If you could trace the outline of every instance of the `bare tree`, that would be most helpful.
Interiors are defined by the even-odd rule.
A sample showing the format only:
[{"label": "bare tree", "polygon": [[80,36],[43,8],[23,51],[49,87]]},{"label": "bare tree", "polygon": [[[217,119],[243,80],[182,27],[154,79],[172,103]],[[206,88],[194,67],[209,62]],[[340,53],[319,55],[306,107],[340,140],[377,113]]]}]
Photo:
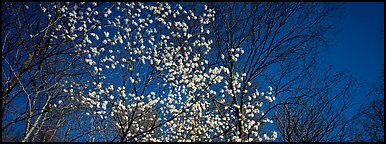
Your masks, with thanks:
[{"label": "bare tree", "polygon": [[384,142],[384,69],[379,74],[378,80],[375,81],[369,84],[369,91],[367,95],[362,99],[364,101],[361,106],[361,107],[356,115],[356,122],[361,126],[357,131],[355,141],[363,141],[380,142]]},{"label": "bare tree", "polygon": [[[307,77],[303,77],[297,84],[290,87],[291,91],[291,96],[284,100],[288,103],[277,109],[275,113],[276,120],[278,121],[278,127],[282,135],[281,139],[282,141],[295,142],[300,141],[304,142],[335,141],[348,141],[350,136],[349,130],[352,122],[353,116],[349,113],[354,104],[352,102],[357,84],[352,78],[345,74],[345,72],[335,73],[335,74],[326,68],[323,67],[319,69],[313,69],[318,71],[318,73],[307,74]],[[291,87],[297,87],[294,89]]]},{"label": "bare tree", "polygon": [[[72,76],[82,72],[76,68],[77,66],[76,59],[71,56],[70,49],[74,47],[68,46],[69,42],[63,40],[53,41],[54,28],[53,24],[64,19],[56,12],[49,16],[43,15],[43,11],[54,9],[53,7],[49,7],[42,9],[42,5],[38,3],[2,3],[2,100],[2,106],[1,110],[3,141],[7,131],[14,131],[11,126],[14,125],[24,125],[22,129],[25,133],[15,141],[33,141],[45,126],[46,120],[53,120],[51,116],[55,116],[55,114],[49,114],[55,109],[54,106],[62,95],[61,86],[60,84],[65,77]],[[65,110],[55,111],[56,112],[65,113]],[[54,120],[60,124],[61,120]]]}]

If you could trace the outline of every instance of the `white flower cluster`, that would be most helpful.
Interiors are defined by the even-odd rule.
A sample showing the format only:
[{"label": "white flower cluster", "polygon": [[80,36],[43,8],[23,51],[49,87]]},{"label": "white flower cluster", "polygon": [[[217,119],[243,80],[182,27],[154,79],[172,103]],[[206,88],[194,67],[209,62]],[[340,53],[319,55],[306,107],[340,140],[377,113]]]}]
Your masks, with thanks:
[{"label": "white flower cluster", "polygon": [[[234,121],[241,121],[242,127],[242,133],[251,133],[251,138],[261,139],[266,137],[257,132],[261,123],[255,121],[257,117],[265,114],[258,109],[264,104],[258,101],[264,94],[257,91],[246,98],[250,101],[242,105],[238,102],[232,104],[225,96],[235,99],[240,95],[247,95],[251,85],[250,81],[243,85],[247,73],[231,73],[230,69],[224,66],[217,66],[211,65],[207,58],[211,50],[212,41],[208,35],[212,32],[206,27],[215,20],[215,10],[205,6],[203,11],[199,13],[190,10],[186,11],[180,4],[156,3],[107,3],[104,9],[98,8],[96,3],[75,3],[75,5],[58,7],[62,15],[69,19],[67,24],[59,22],[54,26],[59,37],[54,37],[55,41],[62,39],[73,41],[78,57],[82,58],[86,68],[89,72],[80,88],[79,97],[74,99],[89,110],[85,115],[90,116],[96,116],[111,121],[119,131],[127,131],[126,138],[129,139],[138,135],[143,135],[132,140],[139,141],[212,141],[214,135],[219,135],[218,140],[225,140],[223,133],[228,129],[233,133],[233,141],[250,141],[239,137],[240,131],[235,129]],[[150,120],[155,121],[156,124],[163,124],[159,133],[162,137],[151,136],[152,131],[145,133],[152,126],[145,126],[141,123]],[[240,48],[231,48],[230,53],[230,61],[235,62],[245,52]],[[271,102],[275,100],[271,89],[264,98]],[[161,111],[155,116],[149,113],[149,111]],[[213,110],[213,107],[223,107],[223,111],[219,109]],[[67,90],[63,92],[73,93],[73,89]],[[232,75],[230,81],[224,76]],[[235,112],[244,110],[235,117]],[[267,138],[272,139],[277,136]]]}]

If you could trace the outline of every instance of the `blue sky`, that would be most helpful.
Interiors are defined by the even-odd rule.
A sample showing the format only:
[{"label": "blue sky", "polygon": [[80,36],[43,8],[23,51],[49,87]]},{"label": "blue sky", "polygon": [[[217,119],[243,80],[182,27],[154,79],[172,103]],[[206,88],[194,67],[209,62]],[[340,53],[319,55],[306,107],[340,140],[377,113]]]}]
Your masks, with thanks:
[{"label": "blue sky", "polygon": [[336,27],[337,31],[333,33],[327,38],[334,41],[334,44],[323,53],[325,56],[324,60],[331,64],[335,70],[348,70],[354,77],[363,82],[368,82],[376,80],[378,77],[380,70],[384,68],[384,32],[384,2],[352,2],[348,3],[344,3],[344,15]]}]

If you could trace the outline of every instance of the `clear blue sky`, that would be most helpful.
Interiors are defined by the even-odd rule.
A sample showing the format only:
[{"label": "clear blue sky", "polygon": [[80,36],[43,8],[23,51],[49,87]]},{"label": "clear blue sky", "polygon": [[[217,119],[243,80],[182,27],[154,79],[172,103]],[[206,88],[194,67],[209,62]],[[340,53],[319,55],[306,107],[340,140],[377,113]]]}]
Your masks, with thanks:
[{"label": "clear blue sky", "polygon": [[337,31],[327,38],[336,42],[324,52],[325,60],[332,65],[335,70],[348,70],[354,77],[363,82],[375,81],[378,77],[380,70],[385,68],[384,67],[384,2],[352,2],[348,3],[344,3],[344,15],[337,26]]}]

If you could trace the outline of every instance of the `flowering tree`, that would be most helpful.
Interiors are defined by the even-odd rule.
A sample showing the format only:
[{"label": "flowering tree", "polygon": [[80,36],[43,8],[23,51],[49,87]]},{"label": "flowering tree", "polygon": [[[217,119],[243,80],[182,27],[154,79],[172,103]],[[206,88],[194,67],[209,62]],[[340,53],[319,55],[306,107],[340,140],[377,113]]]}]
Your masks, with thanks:
[{"label": "flowering tree", "polygon": [[[259,133],[258,129],[261,124],[272,121],[266,118],[256,119],[264,114],[260,109],[265,98],[271,102],[276,98],[270,96],[272,89],[265,94],[256,90],[248,95],[249,102],[245,104],[237,101],[239,94],[248,92],[240,90],[241,86],[249,87],[252,83],[243,83],[245,75],[231,70],[227,65],[214,65],[215,61],[209,59],[212,41],[208,36],[211,32],[207,25],[214,21],[215,10],[204,6],[195,7],[194,11],[190,10],[186,11],[180,4],[156,3],[121,3],[74,3],[62,5],[56,8],[56,13],[60,13],[67,22],[55,22],[56,33],[53,41],[64,39],[73,42],[74,50],[82,61],[87,72],[81,79],[63,84],[63,91],[72,99],[71,104],[85,110],[84,115],[95,121],[101,121],[95,129],[99,134],[94,135],[91,139],[103,135],[103,141],[246,141],[259,141],[274,140],[277,136],[275,131],[272,136]],[[237,61],[237,57],[243,54],[242,48],[234,48],[229,55],[232,57],[231,61]],[[224,75],[230,75],[229,79],[224,79]],[[53,15],[50,11],[46,11],[48,16]]]},{"label": "flowering tree", "polygon": [[[283,141],[295,139],[288,135],[292,127],[286,124],[293,120],[301,119],[307,112],[294,113],[293,110],[309,108],[306,104],[316,88],[323,90],[323,86],[317,85],[310,72],[315,60],[313,55],[318,52],[313,46],[321,41],[322,33],[330,27],[324,21],[330,10],[328,6],[315,4],[291,3],[180,3],[101,3],[93,2],[59,3],[3,3],[3,44],[2,63],[3,71],[2,104],[3,140],[12,142],[11,134],[5,135],[18,127],[22,133],[16,141],[216,141],[272,141],[279,137]],[[16,107],[21,103],[27,103],[27,106]],[[313,118],[315,111],[308,115]],[[297,137],[305,137],[302,132]],[[307,106],[298,107],[300,103]],[[277,128],[281,136],[276,133]],[[276,125],[269,124],[275,121]]]}]

